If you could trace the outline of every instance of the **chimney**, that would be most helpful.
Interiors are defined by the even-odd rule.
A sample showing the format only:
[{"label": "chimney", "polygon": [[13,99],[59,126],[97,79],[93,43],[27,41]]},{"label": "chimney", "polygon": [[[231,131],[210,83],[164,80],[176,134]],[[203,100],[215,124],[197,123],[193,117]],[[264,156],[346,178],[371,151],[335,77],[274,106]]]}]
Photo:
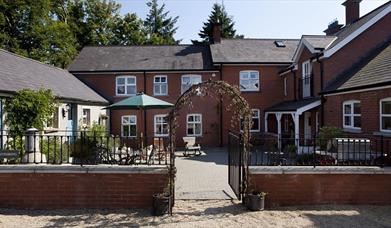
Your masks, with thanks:
[{"label": "chimney", "polygon": [[323,31],[327,36],[328,34],[328,36],[336,34],[343,26],[342,24],[339,24],[337,19],[336,19],[330,23],[329,24],[327,29]]},{"label": "chimney", "polygon": [[363,0],[348,0],[341,4],[345,6],[345,13],[346,21],[346,25],[348,25],[354,22],[360,18],[360,2]]},{"label": "chimney", "polygon": [[222,26],[221,23],[217,22],[212,25],[213,35],[212,39],[212,43],[220,43],[221,41]]}]

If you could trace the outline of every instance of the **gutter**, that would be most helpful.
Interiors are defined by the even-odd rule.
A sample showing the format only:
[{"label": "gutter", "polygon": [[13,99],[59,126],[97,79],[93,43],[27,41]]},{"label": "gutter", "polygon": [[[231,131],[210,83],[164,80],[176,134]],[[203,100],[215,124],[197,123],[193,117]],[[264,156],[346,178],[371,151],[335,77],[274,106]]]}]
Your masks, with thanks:
[{"label": "gutter", "polygon": [[386,81],[388,82],[385,82],[360,86],[349,88],[342,89],[329,91],[325,91],[320,93],[320,95],[330,95],[340,93],[344,93],[353,92],[357,90],[362,90],[375,88],[380,87],[389,86],[391,85],[391,81]]}]

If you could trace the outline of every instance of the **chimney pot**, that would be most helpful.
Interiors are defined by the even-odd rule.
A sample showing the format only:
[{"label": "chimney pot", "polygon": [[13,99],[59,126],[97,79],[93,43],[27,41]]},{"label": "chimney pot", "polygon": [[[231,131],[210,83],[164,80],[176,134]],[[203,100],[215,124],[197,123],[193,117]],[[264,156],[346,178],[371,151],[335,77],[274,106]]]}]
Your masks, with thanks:
[{"label": "chimney pot", "polygon": [[212,40],[213,38],[212,42],[215,43],[220,43],[221,41],[222,27],[221,23],[217,22],[212,25],[213,35]]},{"label": "chimney pot", "polygon": [[363,0],[348,0],[341,4],[345,6],[345,13],[346,21],[346,25],[350,24],[354,22],[360,18],[360,2]]}]

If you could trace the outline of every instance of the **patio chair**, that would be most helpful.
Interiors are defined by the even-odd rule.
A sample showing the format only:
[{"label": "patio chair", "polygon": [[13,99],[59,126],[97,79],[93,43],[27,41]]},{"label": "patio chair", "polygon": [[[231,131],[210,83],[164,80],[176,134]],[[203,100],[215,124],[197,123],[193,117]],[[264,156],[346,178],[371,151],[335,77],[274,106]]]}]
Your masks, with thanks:
[{"label": "patio chair", "polygon": [[[193,151],[195,153],[193,154],[197,156],[201,155],[201,148],[200,144],[196,144],[196,137],[183,137],[183,140],[185,144],[185,149],[184,156],[189,156],[189,151]],[[198,151],[198,155],[197,153]]]}]

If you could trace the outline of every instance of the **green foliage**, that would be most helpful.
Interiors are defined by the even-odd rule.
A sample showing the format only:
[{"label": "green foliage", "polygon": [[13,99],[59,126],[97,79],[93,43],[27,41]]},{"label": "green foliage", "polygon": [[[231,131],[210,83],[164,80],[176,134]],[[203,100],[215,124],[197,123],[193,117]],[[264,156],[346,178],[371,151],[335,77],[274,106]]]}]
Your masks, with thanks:
[{"label": "green foliage", "polygon": [[288,152],[290,156],[291,157],[295,157],[297,152],[297,146],[293,144],[289,144],[291,145],[287,145],[286,149]]},{"label": "green foliage", "polygon": [[59,164],[68,162],[68,158],[71,152],[69,143],[64,140],[61,143],[61,137],[57,137],[51,136],[46,138],[42,138],[42,140],[40,140],[41,153],[46,155],[46,159],[47,159],[49,163]]},{"label": "green foliage", "polygon": [[179,17],[177,16],[173,18],[168,16],[169,11],[165,11],[165,4],[159,6],[157,0],[152,0],[146,4],[149,8],[149,12],[144,23],[148,38],[147,41],[148,44],[175,44],[179,42],[174,39],[174,35],[177,30],[176,24]]},{"label": "green foliage", "polygon": [[[222,29],[222,38],[243,38],[243,36],[238,36],[234,27],[235,24],[232,18],[228,14],[224,6],[217,3],[216,2],[213,6],[212,11],[206,23],[205,21],[204,24],[201,30],[200,29],[199,35],[202,40],[201,42],[212,42],[211,38],[213,37],[213,24],[217,23],[217,22],[221,23]],[[198,41],[193,41],[193,43],[198,43]]]},{"label": "green foliage", "polygon": [[49,120],[53,114],[57,105],[54,96],[50,90],[41,89],[37,91],[32,90],[28,89],[24,89],[19,91],[16,95],[11,98],[6,99],[4,109],[7,114],[5,120],[11,131],[17,135],[23,135],[27,129],[33,127],[37,128],[39,130],[43,130],[45,121],[46,122]]},{"label": "green foliage", "polygon": [[321,150],[325,150],[328,149],[328,145],[330,145],[333,138],[339,138],[343,136],[343,132],[340,128],[334,127],[330,127],[324,126],[326,127],[322,127],[319,131],[317,139],[317,146],[318,144]]}]

